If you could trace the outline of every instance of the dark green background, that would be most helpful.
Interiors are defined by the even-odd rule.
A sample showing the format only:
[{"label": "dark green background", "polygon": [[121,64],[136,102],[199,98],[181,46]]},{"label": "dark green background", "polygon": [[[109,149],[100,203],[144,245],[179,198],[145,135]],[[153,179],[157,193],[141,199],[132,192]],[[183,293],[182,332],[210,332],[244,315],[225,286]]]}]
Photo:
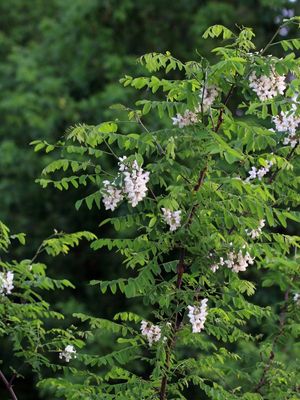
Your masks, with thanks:
[{"label": "dark green background", "polygon": [[[114,117],[108,107],[114,103],[134,104],[136,93],[122,88],[118,81],[124,74],[133,75],[142,72],[136,62],[136,58],[146,52],[170,50],[176,57],[186,60],[194,58],[196,49],[204,55],[208,54],[210,44],[201,39],[202,32],[211,24],[223,24],[232,28],[236,25],[252,26],[256,31],[258,45],[267,41],[277,27],[274,20],[284,7],[299,10],[299,2],[291,3],[279,0],[200,1],[187,0],[0,0],[0,7],[0,178],[0,219],[9,226],[13,232],[26,232],[28,236],[26,249],[14,248],[14,257],[30,257],[43,239],[51,234],[54,228],[70,232],[87,228],[100,235],[111,234],[107,230],[98,228],[98,224],[108,214],[82,208],[76,213],[74,206],[75,201],[89,192],[58,192],[49,188],[44,190],[34,182],[43,167],[52,156],[43,157],[33,152],[28,143],[35,139],[45,139],[52,143],[59,138],[69,126],[81,122],[93,124]],[[96,288],[89,287],[86,283],[91,279],[109,279],[118,275],[119,262],[116,256],[90,252],[87,245],[83,245],[68,256],[49,261],[49,275],[59,277],[67,277],[77,286],[77,290],[64,293],[56,302],[56,307],[66,313],[84,311],[101,316],[108,317],[125,306],[131,310],[138,306],[133,302],[129,304],[121,297],[100,296]],[[15,390],[21,400],[52,398],[35,392],[34,379],[26,368],[23,372],[26,379],[17,381]],[[12,358],[9,346],[5,343],[0,346],[0,359],[4,360],[4,369],[9,375],[8,366],[18,364]],[[99,342],[92,344],[93,351],[102,354],[112,346],[109,337],[99,336]],[[0,391],[0,399],[6,399],[6,393]]]}]

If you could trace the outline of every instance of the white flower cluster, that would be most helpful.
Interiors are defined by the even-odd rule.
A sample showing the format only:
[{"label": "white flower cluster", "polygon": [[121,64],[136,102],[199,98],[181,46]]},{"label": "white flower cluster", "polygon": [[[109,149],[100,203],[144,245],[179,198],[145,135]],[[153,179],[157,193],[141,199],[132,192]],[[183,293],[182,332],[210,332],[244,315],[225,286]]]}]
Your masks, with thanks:
[{"label": "white flower cluster", "polygon": [[[210,269],[213,270],[211,271],[215,273],[219,268],[219,266],[216,262],[214,265],[213,263],[210,267]],[[211,251],[208,256],[208,260],[209,259],[213,257],[213,253]],[[223,258],[222,259],[223,261]]]},{"label": "white flower cluster", "polygon": [[127,196],[129,203],[134,207],[146,196],[147,190],[147,184],[149,180],[149,172],[144,172],[142,168],[138,164],[136,160],[132,163],[131,169],[123,163],[124,157],[119,161],[121,161],[120,166],[120,170],[123,171],[124,179],[124,192]]},{"label": "white flower cluster", "polygon": [[0,272],[0,295],[4,295],[11,294],[12,291],[14,287],[13,282],[14,277],[14,273],[10,271],[9,271],[5,273],[4,272]]},{"label": "white flower cluster", "polygon": [[145,335],[147,339],[150,347],[151,347],[154,342],[158,342],[160,340],[161,336],[161,328],[158,326],[150,323],[144,320],[141,323],[141,332],[144,337]]},{"label": "white flower cluster", "polygon": [[195,333],[202,332],[200,331],[204,329],[204,323],[205,323],[208,312],[207,311],[207,305],[208,299],[206,298],[201,301],[200,307],[194,306],[188,306],[188,311],[189,309],[188,315],[190,322],[192,325],[192,332]]},{"label": "white flower cluster", "polygon": [[[211,271],[215,273],[219,268],[220,267],[219,264],[215,263],[216,264],[212,264],[210,267],[210,269],[213,270]],[[222,256],[220,259],[221,260],[223,260]]]},{"label": "white flower cluster", "polygon": [[284,138],[283,144],[285,145],[289,145],[293,148],[300,142],[300,138],[298,138],[293,135],[290,134]]},{"label": "white flower cluster", "polygon": [[270,76],[263,75],[258,78],[254,70],[249,77],[249,85],[251,89],[255,92],[260,100],[263,101],[271,99],[280,94],[283,95],[286,88],[285,76],[282,76],[272,71]]},{"label": "white flower cluster", "polygon": [[226,264],[227,268],[231,269],[235,272],[237,273],[241,271],[246,271],[247,268],[250,263],[251,266],[254,262],[254,260],[250,255],[248,251],[244,254],[243,253],[241,249],[238,253],[232,252],[231,252],[227,255],[227,259],[224,263]]},{"label": "white flower cluster", "polygon": [[296,137],[296,131],[300,123],[300,116],[295,115],[295,110],[293,111],[286,111],[288,112],[281,111],[281,113],[273,118],[273,122],[275,123],[276,130],[279,132],[285,132],[289,135],[285,137],[283,143],[286,145],[290,145],[291,147],[295,147],[299,142],[299,138]]},{"label": "white flower cluster", "polygon": [[293,297],[293,299],[297,306],[298,304],[300,307],[300,294],[299,293],[295,293]]},{"label": "white flower cluster", "polygon": [[251,237],[251,239],[255,239],[259,237],[261,235],[262,231],[262,229],[265,225],[265,220],[263,219],[259,221],[259,225],[258,225],[257,229],[250,230],[246,229],[246,232],[249,237]]},{"label": "white flower cluster", "polygon": [[295,134],[297,128],[300,123],[300,117],[295,115],[295,112],[291,111],[281,111],[281,113],[273,118],[273,122],[275,123],[276,129],[277,131],[282,132],[288,132],[291,134]]},{"label": "white flower cluster", "polygon": [[261,180],[263,176],[264,176],[269,172],[271,167],[272,167],[273,163],[272,161],[266,161],[266,166],[258,169],[256,167],[252,167],[250,171],[249,172],[248,171],[249,175],[245,181],[245,182],[249,182],[254,179],[259,178],[257,179]]},{"label": "white flower cluster", "polygon": [[179,128],[184,128],[182,127],[188,126],[194,124],[198,122],[198,117],[196,113],[189,110],[186,110],[183,115],[178,113],[175,117],[172,117],[173,125],[178,125]]},{"label": "white flower cluster", "polygon": [[119,172],[118,178],[120,178],[120,186],[107,180],[103,181],[103,195],[102,200],[106,210],[114,210],[123,199],[126,196],[130,204],[134,207],[146,196],[147,190],[147,184],[149,180],[149,172],[144,172],[142,168],[138,164],[135,159],[131,165],[127,165],[125,156],[119,159]]},{"label": "white flower cluster", "polygon": [[67,345],[63,351],[59,353],[59,358],[61,359],[65,359],[66,362],[69,362],[71,359],[76,358],[76,350],[73,345]]},{"label": "white flower cluster", "polygon": [[180,210],[176,211],[171,211],[170,209],[162,208],[163,214],[163,218],[166,223],[170,226],[170,231],[174,231],[180,227],[181,223],[181,212]]},{"label": "white flower cluster", "polygon": [[106,210],[110,210],[114,211],[115,209],[118,205],[123,199],[123,195],[122,190],[118,189],[114,184],[107,180],[106,179],[103,183],[104,187],[103,191],[103,195],[102,199]]},{"label": "white flower cluster", "polygon": [[[202,89],[199,96],[200,98],[200,105],[202,101],[203,103],[203,110],[204,112],[208,110],[211,107],[218,95],[218,88],[215,86],[212,85],[207,87],[202,88]],[[201,104],[197,109],[198,112],[201,112]]]},{"label": "white flower cluster", "polygon": [[218,88],[212,85],[207,87],[202,88],[199,95],[200,99],[200,104],[198,104],[194,111],[185,110],[184,114],[178,114],[174,117],[172,117],[173,125],[178,125],[179,128],[183,128],[190,125],[197,123],[199,119],[198,114],[202,112],[201,102],[203,106],[203,111],[206,112],[212,105],[218,95]]},{"label": "white flower cluster", "polygon": [[246,271],[248,265],[252,265],[254,263],[254,259],[251,256],[247,250],[244,255],[242,250],[241,250],[237,253],[236,253],[232,251],[227,255],[227,259],[225,261],[223,257],[220,257],[219,263],[214,264],[209,268],[214,272],[220,268],[220,266],[225,266],[230,269],[237,273],[241,271]]}]

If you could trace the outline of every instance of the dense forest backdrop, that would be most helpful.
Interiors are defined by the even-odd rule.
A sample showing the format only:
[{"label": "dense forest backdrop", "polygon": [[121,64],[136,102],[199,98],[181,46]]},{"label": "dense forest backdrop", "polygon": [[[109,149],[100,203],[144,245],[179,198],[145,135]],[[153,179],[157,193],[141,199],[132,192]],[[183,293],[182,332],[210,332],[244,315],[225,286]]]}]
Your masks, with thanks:
[{"label": "dense forest backdrop", "polygon": [[[77,212],[74,206],[79,194],[71,191],[60,193],[51,189],[43,190],[34,182],[52,155],[46,158],[34,153],[29,143],[36,139],[44,139],[53,142],[63,135],[68,127],[81,122],[91,124],[116,117],[109,106],[114,103],[134,105],[136,93],[129,89],[124,90],[118,81],[124,74],[133,75],[138,74],[140,67],[136,62],[137,57],[147,52],[156,51],[164,52],[168,50],[184,61],[194,58],[196,50],[206,56],[210,48],[209,40],[205,42],[200,38],[205,29],[213,24],[222,24],[231,28],[236,24],[253,27],[259,39],[258,45],[268,40],[282,19],[300,13],[299,1],[265,0],[233,0],[221,1],[179,0],[171,2],[167,0],[48,0],[1,0],[0,5],[0,49],[1,53],[0,74],[0,175],[0,218],[15,232],[25,232],[27,236],[26,255],[23,249],[14,248],[14,257],[30,257],[43,239],[51,235],[54,229],[70,232],[85,229],[95,232],[98,236],[109,235],[108,228],[98,228],[99,223],[108,216],[105,211],[95,212],[83,207]],[[56,302],[56,308],[66,314],[79,311],[109,317],[119,309],[114,295],[114,303],[109,294],[100,297],[99,289],[84,284],[93,279],[112,279],[120,265],[117,254],[113,259],[104,252],[91,253],[87,243],[65,257],[49,262],[49,274],[59,278],[66,277],[76,284],[76,290],[66,291]],[[22,400],[50,398],[45,394],[36,392],[30,371],[23,370],[25,379],[17,388]],[[107,351],[111,345],[109,338],[99,332],[99,341],[90,344],[95,353],[101,354]],[[0,345],[0,359],[7,358],[9,350],[4,342]],[[136,310],[141,306],[133,301],[126,306],[131,310]],[[283,30],[280,35],[288,37],[288,30]],[[125,300],[120,294],[118,301],[124,304]],[[7,395],[0,391],[0,399]],[[83,191],[81,198],[89,194]]]}]

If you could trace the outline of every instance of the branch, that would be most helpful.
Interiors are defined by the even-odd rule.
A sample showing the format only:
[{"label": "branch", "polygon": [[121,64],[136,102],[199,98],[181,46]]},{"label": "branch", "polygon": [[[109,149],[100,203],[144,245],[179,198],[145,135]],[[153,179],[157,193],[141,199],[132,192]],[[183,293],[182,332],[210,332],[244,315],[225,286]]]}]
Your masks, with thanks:
[{"label": "branch", "polygon": [[46,241],[55,237],[57,237],[62,234],[60,233],[55,230],[54,229],[54,234],[51,235],[44,240],[42,242],[35,253],[30,261],[30,264],[33,264],[37,258],[41,253],[45,251],[45,241]]},{"label": "branch", "polygon": [[[160,400],[166,400],[167,384],[168,377],[167,375],[170,368],[170,363],[171,351],[175,343],[176,338],[176,334],[180,327],[183,317],[183,313],[177,312],[174,319],[172,336],[169,339],[167,343],[166,360],[166,370],[161,382],[161,388],[160,386],[159,396]],[[185,249],[181,246],[180,251],[179,260],[177,266],[177,277],[176,288],[181,290],[182,282],[182,278],[184,273],[186,269],[184,260],[185,256]],[[223,122],[223,118],[224,108],[227,104],[232,94],[235,87],[235,83],[232,83],[231,87],[224,100],[223,106],[220,110],[218,120],[214,130],[217,133],[221,126]],[[208,167],[207,162],[205,166],[200,172],[197,182],[194,187],[194,192],[198,192],[204,182]],[[190,225],[195,214],[198,204],[195,204],[192,208],[187,221],[187,227]]]},{"label": "branch", "polygon": [[[183,314],[179,312],[176,312],[172,326],[172,334],[167,343],[166,357],[166,361],[165,366],[166,366],[166,370],[162,378],[160,390],[159,395],[160,400],[165,400],[166,398],[167,385],[168,377],[168,373],[170,368],[170,364],[171,352],[176,340],[176,334],[180,327],[183,318]],[[185,250],[182,246],[180,249],[179,260],[177,266],[177,275],[176,288],[181,290],[182,284],[182,278],[186,268],[184,260],[185,258]],[[207,165],[200,171],[198,180],[194,188],[195,193],[200,189],[203,184],[204,180],[207,170]],[[197,205],[194,205],[188,218],[187,225],[189,226],[192,221]]]},{"label": "branch", "polygon": [[281,29],[286,25],[288,24],[286,23],[282,24],[277,28],[277,29],[270,40],[266,45],[260,52],[261,55],[263,55],[266,51],[273,43],[275,39],[278,35]]},{"label": "branch", "polygon": [[[296,146],[292,148],[292,149],[287,156],[286,159],[288,161],[292,158],[299,144],[296,145]],[[279,172],[280,170],[281,169],[277,168],[270,177],[269,179],[269,183],[272,183]]]},{"label": "branch", "polygon": [[[197,192],[203,184],[204,180],[207,170],[207,164],[202,171],[200,171],[199,175],[198,180],[194,187],[194,191]],[[198,204],[194,204],[188,218],[187,222],[187,226],[189,226],[191,223],[194,216],[196,210],[198,206]]]},{"label": "branch", "polygon": [[[139,114],[139,113],[134,110],[132,110],[134,113],[135,118],[137,123],[140,124],[143,129],[148,133],[150,133],[150,132],[146,126],[144,124]],[[157,140],[155,136],[153,136],[153,138],[158,149],[160,154],[166,154],[166,153]],[[130,110],[132,109],[127,109]]]},{"label": "branch", "polygon": [[12,400],[18,400],[16,394],[15,394],[11,384],[10,384],[1,370],[0,371],[0,377],[4,384],[4,385],[9,393],[10,396]]},{"label": "branch", "polygon": [[[220,110],[218,119],[216,127],[214,129],[215,132],[217,133],[221,126],[223,122],[223,118],[224,108],[223,106]],[[226,106],[229,100],[232,95],[233,91],[235,87],[235,83],[232,83],[229,91],[226,96],[224,100],[224,106]]]}]

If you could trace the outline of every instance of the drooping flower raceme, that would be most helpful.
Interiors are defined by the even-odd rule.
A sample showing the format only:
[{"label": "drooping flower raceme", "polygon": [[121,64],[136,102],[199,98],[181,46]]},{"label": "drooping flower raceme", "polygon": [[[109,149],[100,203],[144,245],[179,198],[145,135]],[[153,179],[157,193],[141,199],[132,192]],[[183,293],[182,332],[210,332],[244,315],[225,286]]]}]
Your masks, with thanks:
[{"label": "drooping flower raceme", "polygon": [[195,333],[202,332],[200,331],[204,329],[204,323],[205,323],[208,312],[207,311],[207,305],[208,299],[206,298],[201,301],[200,306],[193,306],[189,305],[188,308],[189,312],[188,313],[189,320],[192,325],[192,332]]},{"label": "drooping flower raceme", "polygon": [[66,362],[68,362],[72,359],[76,358],[76,350],[73,345],[67,345],[63,351],[59,353],[59,358],[63,360],[64,358]]},{"label": "drooping flower raceme", "polygon": [[247,250],[244,255],[242,250],[239,250],[239,253],[231,252],[227,255],[227,259],[223,263],[230,269],[237,273],[242,271],[246,271],[248,265],[252,265],[254,263],[254,259],[251,256]]},{"label": "drooping flower raceme", "polygon": [[6,295],[11,294],[12,291],[14,287],[13,283],[14,277],[14,273],[11,271],[7,271],[6,273],[2,272],[0,272],[0,295]]},{"label": "drooping flower raceme", "polygon": [[263,101],[271,99],[278,95],[283,95],[286,88],[285,76],[281,76],[273,71],[272,70],[269,76],[263,75],[258,78],[254,70],[249,77],[249,85],[251,89],[255,92],[260,100]]},{"label": "drooping flower raceme", "polygon": [[246,230],[247,235],[253,239],[254,239],[258,238],[261,234],[262,233],[262,229],[265,225],[265,220],[263,219],[259,221],[259,225],[258,225],[257,229],[250,230]]},{"label": "drooping flower raceme", "polygon": [[170,231],[174,231],[180,227],[181,223],[181,212],[180,210],[174,211],[169,210],[171,209],[162,208],[163,214],[163,218],[166,223],[170,226]]},{"label": "drooping flower raceme", "polygon": [[198,122],[198,117],[196,113],[189,110],[186,110],[183,115],[178,113],[175,117],[172,117],[173,125],[178,125],[179,128],[183,128],[187,126],[192,125]]},{"label": "drooping flower raceme", "polygon": [[[114,211],[118,205],[124,198],[126,196],[130,204],[134,207],[146,196],[147,190],[147,184],[149,180],[149,172],[144,172],[142,168],[138,164],[136,160],[131,163],[127,162],[127,156],[119,158],[119,174],[113,183],[107,180],[103,181],[102,200],[106,210],[110,210]],[[120,183],[114,183],[118,181]]]},{"label": "drooping flower raceme", "polygon": [[[138,164],[135,159],[131,167],[125,166],[123,173],[124,177],[124,192],[127,196],[128,200],[132,207],[136,207],[139,202],[146,196],[147,190],[147,184],[149,180],[149,172],[144,172],[142,168]],[[121,167],[123,168],[124,163]]]},{"label": "drooping flower raceme", "polygon": [[294,135],[290,134],[284,138],[283,143],[285,145],[289,145],[293,148],[300,142],[300,138],[296,138]]},{"label": "drooping flower raceme", "polygon": [[284,132],[288,134],[284,139],[283,144],[288,145],[289,145],[293,148],[294,147],[298,144],[300,139],[296,135],[296,131],[299,126],[300,122],[300,116],[295,115],[295,109],[292,111],[285,111],[287,112],[282,111],[278,116],[273,117],[273,121],[278,132]]},{"label": "drooping flower raceme", "polygon": [[287,132],[291,134],[295,134],[298,127],[300,123],[300,117],[296,115],[294,111],[280,111],[282,112],[278,115],[273,117],[273,121],[275,124],[276,130],[279,132]]},{"label": "drooping flower raceme", "polygon": [[269,172],[271,167],[273,166],[273,162],[271,161],[266,161],[266,166],[258,169],[256,167],[252,167],[250,171],[249,172],[248,171],[249,175],[246,179],[245,182],[249,182],[254,179],[258,178],[260,180]]},{"label": "drooping flower raceme", "polygon": [[102,199],[106,210],[110,210],[114,211],[118,205],[123,199],[123,193],[121,189],[116,187],[114,184],[107,180],[103,181],[104,188],[103,189],[103,195]]},{"label": "drooping flower raceme", "polygon": [[144,320],[141,323],[141,331],[142,335],[146,337],[148,341],[150,348],[154,342],[158,342],[160,340],[161,336],[161,328],[157,325],[151,324],[151,323]]},{"label": "drooping flower raceme", "polygon": [[253,264],[254,260],[251,256],[247,250],[245,253],[241,250],[239,250],[238,253],[232,251],[227,254],[227,258],[224,260],[225,259],[221,256],[219,262],[214,264],[210,266],[210,269],[214,272],[216,272],[220,267],[221,266],[225,266],[233,271],[237,273],[242,271],[246,271],[246,270],[248,266]]}]

